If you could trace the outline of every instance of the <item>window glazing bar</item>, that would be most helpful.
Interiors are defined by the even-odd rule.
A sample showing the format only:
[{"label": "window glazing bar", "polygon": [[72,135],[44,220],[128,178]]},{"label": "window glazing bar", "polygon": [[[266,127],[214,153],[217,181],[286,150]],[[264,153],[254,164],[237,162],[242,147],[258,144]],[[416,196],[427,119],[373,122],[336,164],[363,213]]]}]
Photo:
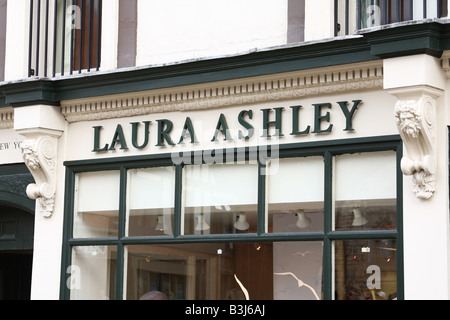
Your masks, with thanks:
[{"label": "window glazing bar", "polygon": [[[71,29],[70,54],[70,75],[74,74],[73,73],[74,67],[74,44],[75,30],[74,26],[76,23],[77,22],[73,20],[78,18],[74,15],[73,11],[71,13]],[[72,0],[71,6],[71,10],[72,10],[74,10],[75,2],[75,0]]]},{"label": "window glazing bar", "polygon": [[60,0],[55,0],[54,3],[54,28],[53,33],[54,31],[53,38],[53,48],[52,73],[52,77],[55,77],[56,73],[56,64],[57,50],[56,46],[57,40],[57,25],[58,5],[58,1]]},{"label": "window glazing bar", "polygon": [[91,0],[87,0],[88,2],[88,45],[87,64],[87,68],[88,72],[90,71],[91,63],[91,48],[92,28],[92,2]]},{"label": "window glazing bar", "polygon": [[97,41],[96,60],[96,70],[99,71],[100,65],[100,57],[101,37],[101,26],[102,22],[101,17],[102,5],[102,1],[98,0],[96,0],[98,8],[97,13],[97,37],[96,41]]},{"label": "window glazing bar", "polygon": [[35,75],[38,76],[39,76],[40,53],[40,43],[41,23],[41,0],[37,0],[37,17],[36,36],[36,58]]},{"label": "window glazing bar", "polygon": [[48,69],[48,41],[49,21],[49,0],[46,0],[45,9],[45,37],[44,44],[45,42],[44,49],[44,76],[47,77],[48,72],[47,67]]},{"label": "window glazing bar", "polygon": [[78,67],[78,73],[81,73],[82,71],[82,62],[83,44],[84,24],[84,18],[85,20],[84,13],[84,0],[81,0],[79,1],[80,5],[80,18],[79,16],[80,22],[79,42]]},{"label": "window glazing bar", "polygon": [[64,60],[65,54],[65,36],[66,20],[66,16],[65,11],[67,8],[67,0],[63,0],[63,4],[62,25],[62,34],[61,53],[61,74],[63,77],[65,70],[65,58]]},{"label": "window glazing bar", "polygon": [[358,0],[357,7],[357,29],[360,30],[361,28],[362,11],[362,0]]},{"label": "window glazing bar", "polygon": [[34,0],[30,0],[30,19],[29,24],[30,22],[29,29],[29,45],[28,64],[28,77],[32,76],[33,75],[32,66],[32,61],[33,41],[33,27],[34,7]]}]

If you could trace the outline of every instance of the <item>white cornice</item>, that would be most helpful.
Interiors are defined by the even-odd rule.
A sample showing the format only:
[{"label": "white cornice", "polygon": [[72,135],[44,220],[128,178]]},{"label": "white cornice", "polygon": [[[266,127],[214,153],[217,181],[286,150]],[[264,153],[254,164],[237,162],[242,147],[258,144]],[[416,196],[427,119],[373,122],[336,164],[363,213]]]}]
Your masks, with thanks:
[{"label": "white cornice", "polygon": [[250,78],[197,85],[156,90],[67,101],[61,101],[62,112],[67,121],[71,123],[76,122],[118,118],[168,112],[201,110],[259,103],[270,101],[279,101],[319,95],[367,89],[383,89],[383,61],[373,61],[366,63],[361,63],[311,70]]}]

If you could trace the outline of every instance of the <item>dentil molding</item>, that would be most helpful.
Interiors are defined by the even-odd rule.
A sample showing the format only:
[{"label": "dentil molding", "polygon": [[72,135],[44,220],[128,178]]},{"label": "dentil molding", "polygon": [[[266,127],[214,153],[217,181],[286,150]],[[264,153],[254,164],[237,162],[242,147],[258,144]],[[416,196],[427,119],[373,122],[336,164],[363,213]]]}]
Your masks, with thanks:
[{"label": "dentil molding", "polygon": [[428,199],[432,198],[435,192],[435,184],[437,163],[436,152],[436,110],[437,100],[441,94],[441,90],[426,86],[418,86],[393,90],[389,92],[398,98],[395,108],[395,119],[407,152],[401,162],[401,168],[403,173],[408,176],[412,176],[414,185],[413,191],[418,199]]},{"label": "dentil molding", "polygon": [[14,110],[11,108],[4,108],[4,110],[0,109],[0,130],[5,129],[12,129],[14,126]]},{"label": "dentil molding", "polygon": [[51,130],[35,129],[37,130],[20,130],[19,133],[27,138],[21,145],[22,153],[25,163],[36,182],[28,186],[26,192],[28,197],[38,202],[40,209],[40,214],[47,218],[52,216],[54,209],[56,186],[57,145],[58,139],[63,132]]},{"label": "dentil molding", "polygon": [[83,99],[61,101],[62,114],[69,123],[84,121],[92,121],[170,112],[204,110],[249,104],[262,103],[269,101],[280,101],[334,93],[347,92],[358,90],[379,89],[383,88],[383,66],[382,61],[373,61],[369,63],[360,63],[336,67],[322,68],[324,69],[283,73],[276,75],[265,76],[182,87],[164,89]]}]

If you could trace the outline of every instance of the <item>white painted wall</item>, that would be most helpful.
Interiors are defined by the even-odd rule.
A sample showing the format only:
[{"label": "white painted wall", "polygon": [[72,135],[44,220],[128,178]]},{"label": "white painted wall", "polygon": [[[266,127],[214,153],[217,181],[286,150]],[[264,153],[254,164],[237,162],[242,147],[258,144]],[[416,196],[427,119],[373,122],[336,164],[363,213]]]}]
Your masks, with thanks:
[{"label": "white painted wall", "polygon": [[[450,298],[449,291],[449,229],[448,142],[448,135],[447,124],[448,110],[447,106],[448,96],[443,90],[449,88],[448,80],[446,81],[438,59],[424,55],[415,55],[409,57],[388,59],[384,61],[385,81],[385,88],[389,90],[399,89],[402,93],[399,97],[403,99],[415,99],[415,95],[408,96],[408,90],[428,86],[442,91],[442,95],[437,101],[437,121],[434,127],[436,131],[436,156],[437,160],[436,191],[433,197],[428,200],[418,199],[412,191],[414,186],[412,177],[404,176],[403,195],[404,258],[405,299],[409,300],[422,299],[439,299],[446,300]],[[407,155],[406,147],[403,154]]]},{"label": "white painted wall", "polygon": [[136,62],[138,66],[153,64],[160,64],[206,57],[227,55],[245,52],[253,48],[262,48],[285,44],[287,40],[287,0],[212,0],[173,0],[169,1],[161,0],[148,1],[140,0],[138,4],[138,33],[137,58]]}]

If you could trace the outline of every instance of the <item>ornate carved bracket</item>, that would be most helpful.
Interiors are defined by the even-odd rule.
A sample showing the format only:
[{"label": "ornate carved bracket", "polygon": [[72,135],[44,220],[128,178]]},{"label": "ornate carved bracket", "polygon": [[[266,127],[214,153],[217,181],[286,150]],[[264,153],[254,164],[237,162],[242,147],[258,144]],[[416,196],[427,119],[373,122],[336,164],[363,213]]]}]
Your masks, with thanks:
[{"label": "ornate carved bracket", "polygon": [[395,119],[407,152],[401,162],[401,168],[403,173],[408,176],[413,176],[414,187],[413,191],[418,198],[423,199],[429,199],[434,195],[435,189],[435,177],[437,165],[435,140],[436,108],[436,103],[437,99],[440,95],[440,91],[429,87],[413,87],[390,92],[399,99],[395,107]]},{"label": "ornate carved bracket", "polygon": [[22,153],[25,163],[32,174],[36,183],[28,186],[26,191],[29,198],[37,200],[40,206],[40,213],[45,217],[49,218],[53,214],[56,188],[56,170],[57,148],[58,137],[61,133],[50,132],[48,131],[44,135],[41,133],[26,131],[28,132],[19,132],[27,138],[21,145]]}]

